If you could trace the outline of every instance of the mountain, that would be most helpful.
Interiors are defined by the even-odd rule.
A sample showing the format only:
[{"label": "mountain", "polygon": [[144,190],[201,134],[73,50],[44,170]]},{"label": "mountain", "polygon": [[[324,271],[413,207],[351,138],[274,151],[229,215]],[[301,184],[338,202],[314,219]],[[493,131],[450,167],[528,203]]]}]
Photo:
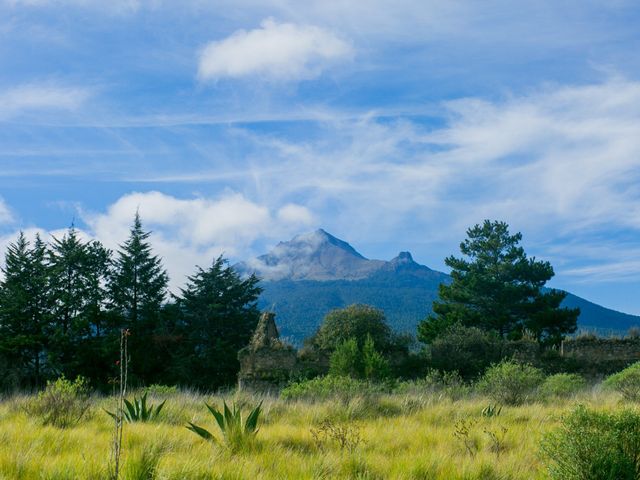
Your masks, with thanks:
[{"label": "mountain", "polygon": [[[367,259],[346,242],[321,229],[313,232],[296,236],[292,240],[280,243],[268,253],[249,261],[236,264],[235,268],[243,274],[256,273],[262,280],[261,285],[264,289],[259,302],[260,309],[273,309],[282,335],[296,344],[301,344],[303,339],[313,334],[327,311],[354,303],[370,304],[384,310],[390,324],[398,331],[414,334],[418,323],[431,312],[432,303],[437,297],[439,284],[451,282],[450,276],[415,262],[409,252],[400,252],[396,257],[389,261]],[[632,326],[640,325],[640,317],[626,314],[605,308],[569,293],[562,305],[580,308],[579,328],[602,332],[625,331]]]}]

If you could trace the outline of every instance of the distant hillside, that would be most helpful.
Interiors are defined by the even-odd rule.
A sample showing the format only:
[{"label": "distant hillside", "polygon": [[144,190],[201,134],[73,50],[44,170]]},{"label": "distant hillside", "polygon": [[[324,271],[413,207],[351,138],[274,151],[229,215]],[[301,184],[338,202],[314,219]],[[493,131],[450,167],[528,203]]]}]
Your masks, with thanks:
[{"label": "distant hillside", "polygon": [[[366,303],[384,310],[389,322],[397,331],[415,333],[418,322],[430,313],[432,302],[437,298],[438,284],[450,282],[450,276],[416,263],[408,252],[402,252],[391,261],[371,260],[364,257],[345,241],[336,238],[322,229],[312,233],[300,235],[288,242],[282,242],[269,253],[251,261],[235,265],[243,273],[255,272],[264,279],[261,283],[264,291],[260,299],[260,307],[273,309],[277,315],[276,320],[283,336],[298,344],[316,330],[323,317],[329,310],[355,303]],[[640,325],[640,317],[626,314],[605,308],[569,293],[563,305],[582,309],[578,324],[582,328],[603,331],[625,331],[632,326]]]}]

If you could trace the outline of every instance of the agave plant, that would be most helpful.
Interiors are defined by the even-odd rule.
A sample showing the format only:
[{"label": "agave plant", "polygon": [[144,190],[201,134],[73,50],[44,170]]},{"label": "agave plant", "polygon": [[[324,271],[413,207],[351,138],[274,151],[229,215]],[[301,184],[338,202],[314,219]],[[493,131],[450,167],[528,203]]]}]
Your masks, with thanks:
[{"label": "agave plant", "polygon": [[[258,420],[263,407],[261,401],[249,414],[244,421],[240,408],[234,403],[230,409],[224,400],[222,412],[205,402],[207,409],[213,415],[227,445],[234,449],[242,446],[255,437],[258,431]],[[190,422],[186,428],[208,441],[216,442],[217,440],[213,434],[204,428]]]},{"label": "agave plant", "polygon": [[[147,392],[140,398],[134,397],[133,403],[126,399],[124,399],[124,404],[126,408],[122,413],[124,418],[128,423],[139,422],[146,422],[155,420],[159,417],[160,413],[166,402],[166,400],[156,406],[151,404],[147,406]],[[110,416],[117,420],[118,418],[116,414],[105,410]]]},{"label": "agave plant", "polygon": [[499,416],[502,410],[502,407],[497,405],[491,404],[490,404],[482,410],[482,416],[485,417],[494,417]]}]

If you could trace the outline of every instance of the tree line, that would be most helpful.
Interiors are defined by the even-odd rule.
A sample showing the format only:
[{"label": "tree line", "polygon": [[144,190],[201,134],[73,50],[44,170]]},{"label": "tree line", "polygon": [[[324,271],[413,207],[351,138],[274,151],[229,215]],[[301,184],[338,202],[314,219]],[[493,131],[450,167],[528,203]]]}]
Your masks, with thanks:
[{"label": "tree line", "polygon": [[199,267],[176,296],[168,292],[169,278],[160,258],[153,253],[149,240],[150,232],[144,230],[140,217],[137,213],[128,238],[114,253],[97,241],[83,241],[73,226],[60,238],[55,237],[47,244],[38,235],[30,242],[22,232],[7,248],[0,286],[0,389],[39,388],[45,380],[64,375],[68,378],[86,377],[97,387],[105,389],[116,375],[120,330],[129,329],[130,377],[134,383],[145,384],[158,383],[186,385],[210,389],[235,383],[238,368],[237,351],[247,344],[258,320],[257,298],[261,292],[256,276],[242,278],[219,256],[206,270]]}]

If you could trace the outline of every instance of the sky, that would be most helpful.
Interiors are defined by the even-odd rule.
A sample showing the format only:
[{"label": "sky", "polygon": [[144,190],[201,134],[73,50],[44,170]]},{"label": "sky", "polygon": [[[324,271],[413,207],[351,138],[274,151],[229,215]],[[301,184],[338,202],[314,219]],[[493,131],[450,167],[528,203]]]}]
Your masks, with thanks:
[{"label": "sky", "polygon": [[253,257],[296,234],[322,228],[347,241],[368,258],[390,259],[403,249],[411,251],[416,261],[446,272],[444,257],[456,253],[468,227],[487,219],[503,220],[522,235],[526,253],[551,262],[557,274],[549,284],[614,309],[640,315],[640,7],[636,0],[521,0],[369,0],[365,1],[223,0],[0,0],[0,252],[21,231],[59,236],[71,225],[115,250],[124,241],[137,209],[177,288],[197,265],[206,266],[220,253],[233,262]]}]

